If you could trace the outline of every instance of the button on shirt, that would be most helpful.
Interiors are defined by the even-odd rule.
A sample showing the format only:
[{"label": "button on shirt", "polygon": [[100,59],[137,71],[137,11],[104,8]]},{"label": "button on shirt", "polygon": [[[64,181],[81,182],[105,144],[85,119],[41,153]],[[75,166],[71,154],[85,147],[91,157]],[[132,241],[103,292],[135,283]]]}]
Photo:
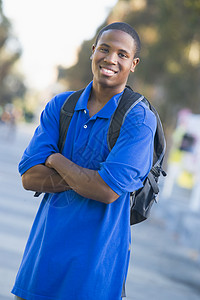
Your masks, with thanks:
[{"label": "button on shirt", "polygon": [[[117,300],[121,299],[122,286],[127,274],[129,259],[130,230],[129,193],[141,187],[144,179],[151,167],[153,154],[153,138],[156,127],[156,119],[152,112],[143,104],[137,104],[127,116],[121,129],[119,138],[111,152],[107,148],[107,134],[110,120],[118,104],[121,94],[116,95],[96,114],[90,118],[87,105],[92,85],[92,81],[86,88],[79,99],[67,133],[65,145],[63,151],[63,155],[82,167],[97,170],[102,178],[120,197],[111,204],[106,204],[83,197],[71,190],[65,192],[45,195],[42,201],[32,228],[13,291],[23,298],[27,299],[33,295],[38,300],[60,299],[77,300]],[[41,122],[23,156],[18,168],[21,175],[32,166],[44,163],[49,155],[58,151],[59,125],[60,108],[71,92],[67,92],[58,95],[49,102],[41,116]]]}]

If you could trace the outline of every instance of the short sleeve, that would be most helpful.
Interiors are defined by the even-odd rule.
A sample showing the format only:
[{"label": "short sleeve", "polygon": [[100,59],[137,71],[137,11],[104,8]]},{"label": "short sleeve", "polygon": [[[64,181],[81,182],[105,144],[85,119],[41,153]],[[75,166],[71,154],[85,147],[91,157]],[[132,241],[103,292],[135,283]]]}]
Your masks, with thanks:
[{"label": "short sleeve", "polygon": [[154,137],[156,129],[156,116],[143,104],[137,104],[127,116],[124,123],[121,128],[119,137],[115,145],[109,154],[105,162],[102,163],[99,172],[99,174],[102,178],[118,195],[122,195],[123,193],[135,191],[143,186],[143,182],[151,168],[153,159]]},{"label": "short sleeve", "polygon": [[37,127],[33,136],[28,146],[25,150],[21,160],[19,164],[19,171],[21,175],[34,165],[41,164],[45,163],[47,157],[53,153],[58,152],[58,145],[57,147],[59,136],[59,125],[60,111],[61,107],[65,100],[70,94],[70,92],[66,92],[55,96],[52,100],[48,102],[45,108],[41,113],[40,122],[39,126]]}]

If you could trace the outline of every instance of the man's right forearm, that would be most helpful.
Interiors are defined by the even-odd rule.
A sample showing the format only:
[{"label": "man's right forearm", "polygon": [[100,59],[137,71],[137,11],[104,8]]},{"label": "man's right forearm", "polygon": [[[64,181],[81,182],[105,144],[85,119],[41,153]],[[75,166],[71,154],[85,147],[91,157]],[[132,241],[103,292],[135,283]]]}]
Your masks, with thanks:
[{"label": "man's right forearm", "polygon": [[52,193],[61,192],[65,191],[70,189],[66,182],[55,170],[41,164],[39,164],[27,170],[22,176],[22,182],[23,186],[26,190],[30,190],[40,192]]}]

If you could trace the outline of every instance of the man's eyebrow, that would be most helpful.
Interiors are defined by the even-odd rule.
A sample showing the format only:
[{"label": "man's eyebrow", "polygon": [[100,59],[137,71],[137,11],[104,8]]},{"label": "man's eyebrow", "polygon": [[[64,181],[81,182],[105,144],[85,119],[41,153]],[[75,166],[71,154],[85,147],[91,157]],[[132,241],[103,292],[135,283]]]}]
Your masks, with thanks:
[{"label": "man's eyebrow", "polygon": [[[98,46],[104,46],[110,48],[110,46],[108,44],[104,43],[103,43]],[[124,49],[120,49],[118,50],[127,54],[129,54],[129,52]]]},{"label": "man's eyebrow", "polygon": [[120,49],[118,50],[127,54],[130,53],[124,49]]},{"label": "man's eyebrow", "polygon": [[104,43],[100,44],[99,46],[105,46],[110,48],[110,46],[108,44]]}]

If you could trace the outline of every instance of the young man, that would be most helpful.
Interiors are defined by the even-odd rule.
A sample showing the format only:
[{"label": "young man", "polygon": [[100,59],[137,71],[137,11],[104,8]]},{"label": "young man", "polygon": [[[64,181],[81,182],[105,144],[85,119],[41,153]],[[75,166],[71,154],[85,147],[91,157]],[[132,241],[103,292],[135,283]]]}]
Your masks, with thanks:
[{"label": "young man", "polygon": [[48,103],[41,116],[41,122],[23,156],[18,169],[22,175],[22,181],[25,189],[45,193],[32,228],[13,290],[13,294],[28,300],[119,300],[125,296],[124,287],[128,269],[130,249],[130,204],[129,193],[142,187],[142,183],[151,168],[153,155],[153,140],[156,127],[156,119],[152,112],[142,103],[137,104],[127,115],[114,148],[110,152],[107,145],[107,133],[110,121],[123,92],[130,72],[134,72],[136,66],[139,62],[138,54],[140,47],[139,37],[133,28],[125,23],[114,23],[102,28],[92,49],[92,64],[93,80],[85,89],[78,101],[68,131],[62,155],[58,150],[59,126],[60,109],[65,100],[72,92],[67,92],[57,95]]}]

